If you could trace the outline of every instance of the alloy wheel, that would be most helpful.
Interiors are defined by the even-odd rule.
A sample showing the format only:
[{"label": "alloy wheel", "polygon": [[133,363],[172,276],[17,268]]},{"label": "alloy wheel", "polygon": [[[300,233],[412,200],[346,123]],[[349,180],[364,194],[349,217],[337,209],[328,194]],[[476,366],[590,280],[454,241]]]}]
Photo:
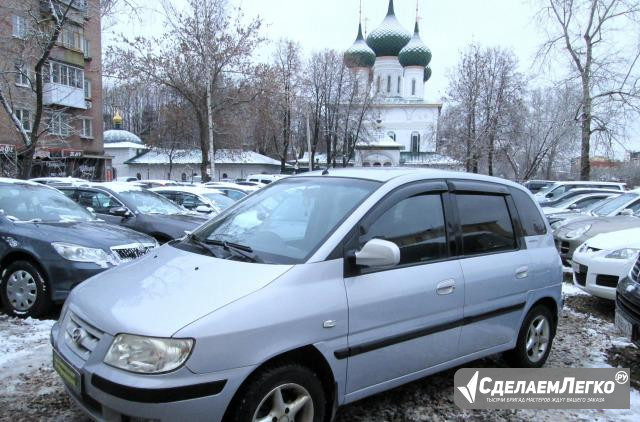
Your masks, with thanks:
[{"label": "alloy wheel", "polygon": [[253,418],[253,422],[313,422],[314,414],[313,401],[309,392],[303,387],[297,384],[291,383],[278,386],[269,392],[262,400],[257,408]]},{"label": "alloy wheel", "polygon": [[531,362],[536,363],[540,361],[544,356],[549,346],[550,336],[550,325],[548,319],[543,315],[539,315],[533,319],[528,329],[526,345],[526,352]]}]

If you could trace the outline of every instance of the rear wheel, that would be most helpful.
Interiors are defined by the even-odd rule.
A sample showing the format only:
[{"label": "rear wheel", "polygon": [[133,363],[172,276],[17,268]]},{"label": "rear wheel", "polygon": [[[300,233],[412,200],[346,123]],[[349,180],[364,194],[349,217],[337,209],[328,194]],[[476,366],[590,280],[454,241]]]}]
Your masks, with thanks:
[{"label": "rear wheel", "polygon": [[326,400],[322,383],[316,374],[308,368],[300,365],[291,363],[277,366],[263,370],[240,392],[240,398],[233,404],[237,407],[231,411],[232,421],[263,422],[283,421],[296,422],[323,422],[325,416]]},{"label": "rear wheel", "polygon": [[30,317],[40,317],[50,310],[51,303],[46,280],[37,267],[30,262],[26,261],[16,261],[8,266],[3,272],[2,283],[0,286],[0,297],[7,313],[11,315],[25,318]]},{"label": "rear wheel", "polygon": [[514,349],[506,353],[505,357],[510,364],[515,367],[530,368],[538,368],[544,365],[549,355],[551,348],[554,335],[553,316],[551,312],[546,306],[538,305],[530,310],[524,320],[520,330],[516,346]]}]

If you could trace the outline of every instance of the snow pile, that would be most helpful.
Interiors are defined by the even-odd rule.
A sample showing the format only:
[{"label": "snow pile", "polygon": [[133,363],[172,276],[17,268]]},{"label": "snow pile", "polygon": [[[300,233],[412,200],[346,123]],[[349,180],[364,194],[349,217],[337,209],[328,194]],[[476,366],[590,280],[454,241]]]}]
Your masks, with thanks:
[{"label": "snow pile", "polygon": [[[34,347],[40,346],[48,343],[50,332],[55,321],[51,320],[42,320],[30,319],[23,320],[2,315],[0,318],[0,331],[3,333],[0,336],[0,368],[15,366],[15,364],[24,360],[24,358],[32,353]],[[0,375],[0,381],[4,376]]]}]

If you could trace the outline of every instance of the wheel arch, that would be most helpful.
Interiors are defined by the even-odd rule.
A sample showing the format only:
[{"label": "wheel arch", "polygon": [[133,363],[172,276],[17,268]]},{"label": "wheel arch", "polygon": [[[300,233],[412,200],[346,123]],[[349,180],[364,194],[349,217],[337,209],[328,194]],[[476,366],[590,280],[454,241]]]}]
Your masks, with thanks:
[{"label": "wheel arch", "polygon": [[546,296],[541,298],[540,298],[534,302],[529,310],[533,309],[537,306],[543,306],[547,308],[552,313],[553,319],[553,326],[554,336],[556,331],[559,320],[559,309],[558,311],[559,306],[558,302],[550,296]]},{"label": "wheel arch", "polygon": [[331,420],[338,403],[336,379],[332,369],[324,355],[314,345],[306,345],[277,355],[267,360],[254,369],[245,379],[235,393],[225,412],[223,419],[224,422],[232,422],[230,419],[230,411],[239,399],[242,392],[246,389],[248,384],[264,369],[273,366],[284,363],[298,363],[311,369],[317,374],[321,381],[324,388],[327,402],[327,408],[325,414],[327,417],[327,421]]},{"label": "wheel arch", "polygon": [[5,255],[0,262],[0,284],[4,278],[4,273],[6,269],[11,263],[22,260],[23,261],[27,261],[35,266],[41,273],[48,283],[49,275],[45,269],[38,260],[32,253],[22,250],[18,251],[13,251]]}]

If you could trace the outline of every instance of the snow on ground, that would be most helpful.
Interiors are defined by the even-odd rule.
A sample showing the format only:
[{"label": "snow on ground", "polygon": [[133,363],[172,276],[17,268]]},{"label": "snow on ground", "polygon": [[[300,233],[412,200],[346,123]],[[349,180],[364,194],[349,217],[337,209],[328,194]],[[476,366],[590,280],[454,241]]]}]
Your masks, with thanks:
[{"label": "snow on ground", "polygon": [[[68,398],[58,377],[51,368],[51,350],[48,339],[49,331],[53,321],[21,320],[10,318],[0,314],[0,420],[25,420],[86,421],[86,417]],[[632,390],[630,410],[460,410],[453,402],[453,376],[458,367],[346,406],[339,411],[336,422],[429,421],[467,420],[476,421],[545,421],[552,422],[569,420],[626,422],[640,420],[640,391]],[[632,368],[632,380],[639,386],[636,373],[639,351],[619,334],[613,324],[613,308],[610,302],[595,298],[566,283],[563,287],[567,301],[547,367],[609,367],[612,350],[616,350],[617,366]],[[499,355],[470,363],[469,367],[506,367]]]}]

